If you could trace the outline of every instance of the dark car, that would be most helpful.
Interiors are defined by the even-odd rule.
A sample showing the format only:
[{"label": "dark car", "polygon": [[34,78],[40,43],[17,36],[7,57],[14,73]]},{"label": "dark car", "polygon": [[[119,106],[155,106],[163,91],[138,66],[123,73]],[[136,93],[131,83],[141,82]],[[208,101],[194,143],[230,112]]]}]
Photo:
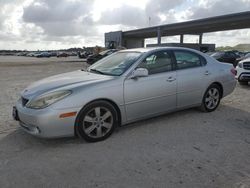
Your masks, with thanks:
[{"label": "dark car", "polygon": [[216,52],[211,55],[211,57],[212,57],[221,62],[225,62],[233,64],[235,68],[237,66],[237,62],[236,59],[240,57],[233,52],[231,51],[226,51],[224,52]]},{"label": "dark car", "polygon": [[89,56],[93,54],[90,52],[83,51],[85,52],[77,52],[78,57],[80,58],[84,58],[85,59]]},{"label": "dark car", "polygon": [[57,57],[68,57],[70,55],[67,53],[63,52],[59,52],[57,55]]},{"label": "dark car", "polygon": [[96,54],[88,56],[87,61],[88,64],[93,64],[99,60],[107,56],[112,54],[113,53],[117,52],[119,50],[113,49],[109,49],[111,50],[106,50],[98,54]]}]

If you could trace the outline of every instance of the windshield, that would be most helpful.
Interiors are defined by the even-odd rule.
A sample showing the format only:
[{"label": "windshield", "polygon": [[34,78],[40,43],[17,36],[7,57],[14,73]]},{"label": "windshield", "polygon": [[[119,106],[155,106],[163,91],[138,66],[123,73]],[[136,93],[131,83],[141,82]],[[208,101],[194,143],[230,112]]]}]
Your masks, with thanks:
[{"label": "windshield", "polygon": [[141,55],[141,53],[139,52],[118,52],[106,57],[107,58],[102,59],[90,67],[89,66],[88,71],[99,74],[103,74],[115,76],[119,76],[123,74],[134,62],[138,60]]},{"label": "windshield", "polygon": [[250,57],[250,53],[249,53],[245,55],[245,59],[246,58]]}]

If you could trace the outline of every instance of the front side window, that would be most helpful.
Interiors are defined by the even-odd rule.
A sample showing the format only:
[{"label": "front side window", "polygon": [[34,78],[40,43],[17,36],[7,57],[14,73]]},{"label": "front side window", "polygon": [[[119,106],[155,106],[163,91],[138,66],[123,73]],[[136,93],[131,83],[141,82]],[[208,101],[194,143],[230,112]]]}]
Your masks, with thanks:
[{"label": "front side window", "polygon": [[159,51],[161,52],[156,52],[150,55],[146,58],[144,60],[138,67],[139,68],[146,68],[148,71],[150,76],[151,73],[152,74],[160,73],[170,71],[172,70],[172,61],[171,57],[168,52],[164,51]]},{"label": "front side window", "polygon": [[229,52],[230,57],[232,58],[236,58],[236,54],[231,52]]},{"label": "front side window", "polygon": [[197,55],[193,53],[184,51],[174,51],[174,54],[176,59],[177,69],[184,69],[198,67],[202,66],[201,58]]},{"label": "front side window", "polygon": [[228,52],[227,51],[224,55],[224,57],[229,58],[230,58],[230,53]]}]

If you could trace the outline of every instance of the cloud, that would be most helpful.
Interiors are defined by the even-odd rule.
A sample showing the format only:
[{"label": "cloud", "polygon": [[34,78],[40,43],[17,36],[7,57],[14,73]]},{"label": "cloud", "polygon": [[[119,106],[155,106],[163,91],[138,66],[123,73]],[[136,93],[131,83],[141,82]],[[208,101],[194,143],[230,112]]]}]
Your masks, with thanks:
[{"label": "cloud", "polygon": [[119,24],[127,26],[145,27],[149,26],[158,25],[162,23],[161,15],[162,17],[162,15],[166,17],[169,23],[175,21],[175,18],[171,15],[173,15],[173,9],[178,6],[185,2],[185,0],[174,0],[176,1],[168,0],[150,0],[146,5],[144,9],[123,3],[122,5],[117,8],[112,10],[113,11],[108,10],[103,12],[101,16],[101,18],[98,23],[100,24],[109,25],[115,25]]},{"label": "cloud", "polygon": [[[77,46],[100,45],[104,45],[104,32],[120,30],[127,30],[163,24],[173,23],[238,12],[246,11],[250,11],[250,0],[233,0],[229,1],[219,0],[138,0],[58,0],[0,0],[0,48],[28,48],[26,49],[59,48]],[[250,43],[249,34],[250,36],[250,28],[243,30],[239,30],[206,34],[203,41],[213,42],[219,45],[234,45],[238,43]],[[165,40],[169,41],[170,37]]]},{"label": "cloud", "polygon": [[216,16],[227,14],[242,12],[250,10],[250,1],[248,0],[233,0],[227,1],[219,0],[211,1],[205,0],[200,6],[196,6],[194,7],[190,6],[189,8],[189,12],[191,13],[187,19],[197,19]]},{"label": "cloud", "polygon": [[97,34],[94,32],[94,28],[88,27],[94,25],[91,17],[91,12],[93,1],[90,0],[78,1],[60,0],[62,1],[52,0],[36,0],[29,5],[29,6],[24,8],[23,17],[24,22],[32,23],[42,28],[45,34],[55,36],[63,36],[86,35],[90,35]]},{"label": "cloud", "polygon": [[0,29],[2,29],[4,20],[5,20],[4,16],[0,13]]},{"label": "cloud", "polygon": [[6,0],[0,0],[0,35],[2,36],[6,36],[5,39],[1,39],[3,40],[7,40],[9,38],[11,41],[14,37],[15,38],[19,37],[15,35],[19,34],[18,33],[19,28],[18,27],[19,25],[18,20],[20,16],[19,13],[19,8],[20,4],[24,3],[23,1],[19,0],[8,1]]},{"label": "cloud", "polygon": [[159,13],[166,13],[170,10],[182,5],[187,1],[185,0],[152,0],[147,3],[146,10],[147,14],[151,14],[153,15],[151,16],[156,15]]},{"label": "cloud", "polygon": [[115,25],[122,24],[120,25],[130,26],[145,27],[147,22],[148,18],[144,10],[133,6],[127,5],[122,5],[122,6],[111,11],[106,11],[102,13],[101,18],[98,22],[99,24],[108,25]]},{"label": "cloud", "polygon": [[80,16],[88,13],[89,8],[91,8],[91,1],[85,0],[87,1],[82,2],[78,1],[71,1],[63,0],[59,1],[55,0],[36,0],[28,6],[29,7],[24,8],[24,12],[23,17],[24,21],[33,23],[54,22],[68,22],[78,18]]}]

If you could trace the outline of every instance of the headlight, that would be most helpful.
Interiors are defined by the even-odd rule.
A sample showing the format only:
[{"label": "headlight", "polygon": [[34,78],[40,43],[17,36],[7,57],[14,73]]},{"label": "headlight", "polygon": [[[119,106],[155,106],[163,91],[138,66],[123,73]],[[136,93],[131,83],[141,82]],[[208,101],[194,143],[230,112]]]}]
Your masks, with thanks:
[{"label": "headlight", "polygon": [[35,98],[28,102],[26,106],[27,108],[40,109],[47,107],[52,104],[66,97],[72,93],[72,92],[67,90],[65,91],[58,91],[45,94],[39,96]]},{"label": "headlight", "polygon": [[239,63],[238,66],[239,68],[243,68],[243,63]]}]

